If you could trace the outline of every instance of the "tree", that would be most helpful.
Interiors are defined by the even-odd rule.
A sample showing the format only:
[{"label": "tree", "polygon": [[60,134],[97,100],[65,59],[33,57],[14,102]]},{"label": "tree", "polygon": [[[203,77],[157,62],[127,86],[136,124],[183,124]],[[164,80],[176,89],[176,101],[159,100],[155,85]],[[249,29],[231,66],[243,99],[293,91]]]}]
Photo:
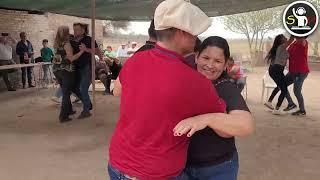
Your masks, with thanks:
[{"label": "tree", "polygon": [[239,33],[245,35],[247,39],[250,51],[253,52],[262,50],[262,43],[264,38],[267,33],[280,27],[282,21],[280,7],[274,8],[257,11],[227,16],[222,19],[223,22],[226,28],[233,32]]},{"label": "tree", "polygon": [[103,32],[105,37],[106,36],[107,36],[113,33],[115,33],[121,29],[126,30],[127,30],[129,25],[129,21],[104,21],[103,23],[104,32]]}]

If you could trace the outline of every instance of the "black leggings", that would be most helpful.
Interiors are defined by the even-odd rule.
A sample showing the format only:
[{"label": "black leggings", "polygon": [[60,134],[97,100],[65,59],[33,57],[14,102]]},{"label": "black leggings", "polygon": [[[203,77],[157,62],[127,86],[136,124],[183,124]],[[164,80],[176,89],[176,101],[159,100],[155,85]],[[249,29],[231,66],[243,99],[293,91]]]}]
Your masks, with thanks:
[{"label": "black leggings", "polygon": [[61,109],[59,117],[63,119],[68,117],[73,110],[71,101],[70,96],[73,91],[78,97],[81,97],[80,92],[80,91],[75,85],[75,73],[64,70],[60,70],[55,72],[54,73],[61,87],[63,95],[62,96],[62,102]]},{"label": "black leggings", "polygon": [[269,70],[269,74],[270,76],[274,81],[277,85],[277,87],[279,87],[281,91],[281,93],[278,99],[278,101],[276,106],[278,109],[281,105],[284,99],[288,92],[286,80],[285,76],[283,72],[284,70],[284,66],[276,64],[272,65],[270,65]]},{"label": "black leggings", "polygon": [[[287,86],[287,87],[291,85],[292,83],[293,85],[294,79],[293,75],[289,72],[285,75],[285,79]],[[268,101],[268,102],[272,102],[274,98],[280,90],[279,87],[276,87],[272,92],[272,93],[269,98]],[[292,105],[296,105],[295,104],[292,99],[290,95],[289,89],[288,92],[285,98],[286,98],[288,102],[288,106]]]}]

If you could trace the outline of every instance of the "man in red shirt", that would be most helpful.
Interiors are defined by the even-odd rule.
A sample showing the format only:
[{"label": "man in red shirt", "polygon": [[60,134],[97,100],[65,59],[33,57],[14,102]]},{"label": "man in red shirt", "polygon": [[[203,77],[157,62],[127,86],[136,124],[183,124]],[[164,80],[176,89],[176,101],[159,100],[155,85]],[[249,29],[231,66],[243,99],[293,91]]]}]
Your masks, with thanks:
[{"label": "man in red shirt", "polygon": [[288,50],[288,51],[290,55],[289,60],[289,72],[292,76],[294,85],[294,93],[298,101],[299,106],[299,110],[291,114],[294,115],[306,115],[306,113],[304,103],[304,99],[302,93],[302,88],[304,81],[307,77],[309,72],[308,61],[308,43],[306,39],[306,37],[296,37],[296,41],[292,44],[290,46]]},{"label": "man in red shirt", "polygon": [[170,179],[178,179],[180,174],[185,166],[189,140],[186,136],[182,137],[175,137],[173,133],[173,129],[177,123],[186,118],[202,114],[220,112],[225,112],[225,104],[218,96],[210,81],[205,77],[185,64],[183,56],[193,51],[197,35],[201,34],[210,26],[211,22],[209,18],[197,7],[183,0],[165,0],[157,7],[154,17],[155,29],[158,37],[158,41],[154,48],[136,53],[125,63],[115,84],[114,95],[121,95],[120,113],[120,117],[111,140],[109,152],[109,164],[108,168],[109,174],[111,180],[122,178],[145,180]]}]

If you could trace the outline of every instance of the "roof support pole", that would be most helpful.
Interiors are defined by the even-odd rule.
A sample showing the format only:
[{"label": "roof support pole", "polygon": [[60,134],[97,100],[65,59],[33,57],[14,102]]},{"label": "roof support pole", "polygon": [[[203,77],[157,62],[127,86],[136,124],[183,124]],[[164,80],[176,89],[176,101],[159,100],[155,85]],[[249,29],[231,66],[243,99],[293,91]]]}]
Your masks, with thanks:
[{"label": "roof support pole", "polygon": [[[93,115],[92,117],[95,122],[96,118],[96,106],[95,89],[95,68],[96,64],[95,59],[95,51],[93,52],[91,53],[92,69],[92,94],[93,104],[92,102],[93,108]],[[93,49],[95,50],[95,38],[96,40],[95,31],[95,27],[96,9],[96,2],[95,0],[91,0],[91,30],[92,34],[91,45],[91,49]],[[97,121],[96,123],[98,123]]]}]

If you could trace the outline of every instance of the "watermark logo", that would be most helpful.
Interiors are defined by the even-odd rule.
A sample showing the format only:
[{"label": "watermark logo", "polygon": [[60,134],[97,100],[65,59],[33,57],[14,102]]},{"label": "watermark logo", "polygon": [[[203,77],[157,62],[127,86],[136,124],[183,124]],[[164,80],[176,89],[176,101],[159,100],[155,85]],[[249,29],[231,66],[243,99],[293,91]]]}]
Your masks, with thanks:
[{"label": "watermark logo", "polygon": [[317,10],[311,3],[304,1],[295,1],[288,6],[283,13],[283,22],[284,26],[286,29],[290,34],[298,37],[302,37],[307,36],[313,33],[317,28],[319,21],[319,16]]}]

